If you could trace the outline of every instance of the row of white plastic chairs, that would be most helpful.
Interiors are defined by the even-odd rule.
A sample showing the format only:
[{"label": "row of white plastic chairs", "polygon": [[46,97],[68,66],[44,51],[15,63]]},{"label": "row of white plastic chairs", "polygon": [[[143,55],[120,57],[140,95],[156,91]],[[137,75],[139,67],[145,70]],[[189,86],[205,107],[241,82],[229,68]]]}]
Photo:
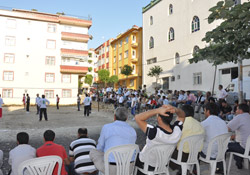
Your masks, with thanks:
[{"label": "row of white plastic chairs", "polygon": [[[212,139],[209,144],[207,149],[206,158],[197,158],[201,147],[204,141],[204,135],[196,135],[188,137],[184,139],[180,142],[177,159],[172,159],[171,156],[175,149],[177,145],[168,145],[164,144],[155,146],[148,150],[146,154],[146,158],[144,168],[135,167],[135,162],[132,163],[134,175],[139,170],[145,174],[165,174],[169,175],[169,171],[168,167],[169,161],[171,161],[177,164],[181,165],[182,171],[182,175],[186,175],[188,170],[192,170],[195,164],[197,168],[197,174],[200,175],[200,171],[199,160],[210,164],[211,175],[215,174],[217,162],[223,162],[224,170],[224,175],[229,175],[232,160],[232,156],[235,155],[242,157],[246,159],[245,164],[248,165],[250,160],[249,152],[250,144],[250,135],[248,138],[244,154],[235,153],[231,152],[229,162],[227,173],[226,170],[226,166],[225,155],[230,138],[231,133],[226,134],[220,135]],[[109,170],[109,166],[108,157],[112,154],[116,161],[116,175],[130,175],[131,159],[132,161],[139,152],[139,147],[135,144],[128,144],[130,145],[125,145],[114,147],[105,152],[104,158],[105,166],[105,175],[110,175]],[[31,159],[24,162],[19,166],[19,175],[24,175],[24,170],[28,171],[30,175],[51,175],[57,162],[59,164],[58,175],[59,175],[61,170],[62,164],[62,159],[57,156],[47,156],[43,157]],[[182,153],[183,147],[186,142],[189,146],[189,154],[188,158],[186,162],[182,162]],[[218,152],[217,156],[215,160],[210,160],[212,149],[212,144],[217,143]],[[147,170],[151,164],[149,155],[153,154],[156,156],[156,161],[154,164],[155,169],[152,171]]]}]

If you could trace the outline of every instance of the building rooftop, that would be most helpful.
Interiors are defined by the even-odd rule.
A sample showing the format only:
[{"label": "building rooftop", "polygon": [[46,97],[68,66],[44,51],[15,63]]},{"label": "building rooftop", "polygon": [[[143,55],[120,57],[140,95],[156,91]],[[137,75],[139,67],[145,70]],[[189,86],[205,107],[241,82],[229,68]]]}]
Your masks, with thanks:
[{"label": "building rooftop", "polygon": [[162,0],[152,0],[148,5],[142,8],[142,13],[144,13],[154,6]]}]

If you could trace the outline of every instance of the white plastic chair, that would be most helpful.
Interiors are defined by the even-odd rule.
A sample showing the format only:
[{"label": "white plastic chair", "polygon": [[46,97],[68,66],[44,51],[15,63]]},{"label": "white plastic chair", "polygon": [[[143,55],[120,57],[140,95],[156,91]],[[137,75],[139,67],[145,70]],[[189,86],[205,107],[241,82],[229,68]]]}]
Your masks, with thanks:
[{"label": "white plastic chair", "polygon": [[234,152],[230,152],[230,155],[228,167],[228,175],[229,175],[230,170],[233,156],[234,155],[244,158],[244,165],[246,169],[249,169],[249,165],[250,157],[249,153],[250,149],[250,136],[249,134],[247,141],[244,154],[242,154]]},{"label": "white plastic chair", "polygon": [[[200,175],[200,168],[198,159],[198,155],[201,148],[203,144],[204,140],[204,135],[200,134],[201,135],[195,135],[187,137],[182,140],[181,141],[179,145],[177,160],[173,159],[171,159],[171,161],[179,165],[181,165],[182,171],[182,175],[186,175],[188,169],[191,170],[193,169],[193,165],[196,165],[197,169],[197,174]],[[189,155],[187,161],[183,162],[182,163],[182,158],[183,148],[184,144],[188,144],[189,148]]]},{"label": "white plastic chair", "polygon": [[[176,144],[159,144],[161,145],[156,145],[145,152],[145,156],[144,168],[142,169],[138,167],[135,167],[135,175],[139,169],[143,174],[159,174],[164,173],[168,175],[169,175],[169,171],[168,167],[170,159],[175,148],[176,148]],[[155,167],[154,171],[149,171],[150,161],[151,163],[150,156],[152,154],[156,156],[156,162],[154,162],[154,166],[152,167]]]},{"label": "white plastic chair", "polygon": [[43,157],[35,158],[27,160],[21,163],[18,168],[18,175],[24,175],[24,172],[28,172],[31,175],[52,175],[55,165],[58,164],[58,173],[56,174],[61,175],[62,161],[61,157],[57,156],[45,156]]},{"label": "white plastic chair", "polygon": [[[208,146],[207,153],[203,153],[206,154],[206,158],[200,157],[201,162],[202,161],[210,164],[210,167],[211,175],[215,175],[216,168],[217,162],[223,162],[224,175],[226,175],[226,168],[225,155],[228,145],[228,143],[232,134],[233,133],[227,133],[215,137],[209,142]],[[218,153],[216,158],[214,159],[216,160],[210,160],[211,156],[212,148],[214,144],[216,144],[217,142]]]},{"label": "white plastic chair", "polygon": [[[109,170],[109,163],[108,159],[110,155],[113,155],[115,159],[116,167],[116,175],[129,175],[130,173],[130,169],[131,163],[132,161],[132,166],[134,169],[135,160],[139,151],[139,149],[138,145],[134,144],[128,144],[126,145],[118,146],[111,148],[105,152],[104,157],[105,171],[105,175],[110,175]],[[133,173],[133,170],[132,171]]]}]

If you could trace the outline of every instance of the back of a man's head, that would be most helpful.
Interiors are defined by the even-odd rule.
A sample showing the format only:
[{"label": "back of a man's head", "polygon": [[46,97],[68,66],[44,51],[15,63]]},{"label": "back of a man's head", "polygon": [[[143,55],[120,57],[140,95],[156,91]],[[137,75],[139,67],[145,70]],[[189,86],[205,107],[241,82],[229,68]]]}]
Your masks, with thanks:
[{"label": "back of a man's head", "polygon": [[55,135],[54,131],[50,130],[46,130],[44,133],[44,140],[47,141],[54,141],[55,137]]},{"label": "back of a man's head", "polygon": [[180,108],[184,111],[186,117],[194,117],[194,108],[190,105],[184,105]]},{"label": "back of a man's head", "polygon": [[17,134],[17,140],[19,144],[28,144],[29,140],[29,135],[25,132],[21,132]]},{"label": "back of a man's head", "polygon": [[88,131],[87,132],[87,128],[79,128],[78,130],[78,134],[81,135],[87,135]]},{"label": "back of a man's head", "polygon": [[217,116],[219,112],[218,106],[214,103],[207,103],[204,108],[207,110],[205,111],[209,111],[210,115],[216,115]]},{"label": "back of a man's head", "polygon": [[241,110],[242,110],[244,114],[245,113],[249,113],[249,106],[247,104],[243,103],[241,103],[241,105],[240,103],[238,107],[240,111]]},{"label": "back of a man's head", "polygon": [[115,114],[116,120],[125,121],[127,120],[128,114],[127,109],[123,107],[119,107],[115,110]]},{"label": "back of a man's head", "polygon": [[159,114],[159,116],[162,120],[163,123],[167,125],[171,125],[170,124],[173,118],[173,113],[167,112],[166,114],[170,116],[163,116]]}]

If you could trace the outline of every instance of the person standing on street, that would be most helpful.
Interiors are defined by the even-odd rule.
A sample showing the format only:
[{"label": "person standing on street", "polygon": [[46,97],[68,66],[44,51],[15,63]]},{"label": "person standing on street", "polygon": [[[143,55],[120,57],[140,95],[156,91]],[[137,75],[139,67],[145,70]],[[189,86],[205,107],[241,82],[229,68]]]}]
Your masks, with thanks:
[{"label": "person standing on street", "polygon": [[91,103],[91,99],[87,93],[86,96],[83,102],[84,104],[84,116],[87,116],[85,115],[89,116],[90,105]]},{"label": "person standing on street", "polygon": [[37,107],[37,113],[36,114],[38,115],[40,110],[39,103],[39,102],[41,98],[40,99],[39,94],[37,94],[36,101],[35,103]]},{"label": "person standing on street", "polygon": [[77,96],[77,103],[78,111],[80,111],[80,106],[81,98],[79,94]]},{"label": "person standing on street", "polygon": [[44,94],[43,96],[42,94],[42,100],[41,98],[39,102],[40,112],[40,117],[39,121],[43,120],[42,119],[42,116],[44,112],[44,117],[46,121],[48,120],[47,115],[47,105],[46,107],[47,103],[49,105],[50,104],[49,100],[46,99]]},{"label": "person standing on street", "polygon": [[30,98],[28,93],[26,96],[27,96],[26,101],[26,112],[29,113],[30,102]]},{"label": "person standing on street", "polygon": [[60,98],[58,97],[58,93],[56,96],[56,102],[57,110],[59,110],[59,104]]},{"label": "person standing on street", "polygon": [[4,103],[2,98],[1,97],[1,93],[0,95],[0,120],[2,117],[2,106]]}]

